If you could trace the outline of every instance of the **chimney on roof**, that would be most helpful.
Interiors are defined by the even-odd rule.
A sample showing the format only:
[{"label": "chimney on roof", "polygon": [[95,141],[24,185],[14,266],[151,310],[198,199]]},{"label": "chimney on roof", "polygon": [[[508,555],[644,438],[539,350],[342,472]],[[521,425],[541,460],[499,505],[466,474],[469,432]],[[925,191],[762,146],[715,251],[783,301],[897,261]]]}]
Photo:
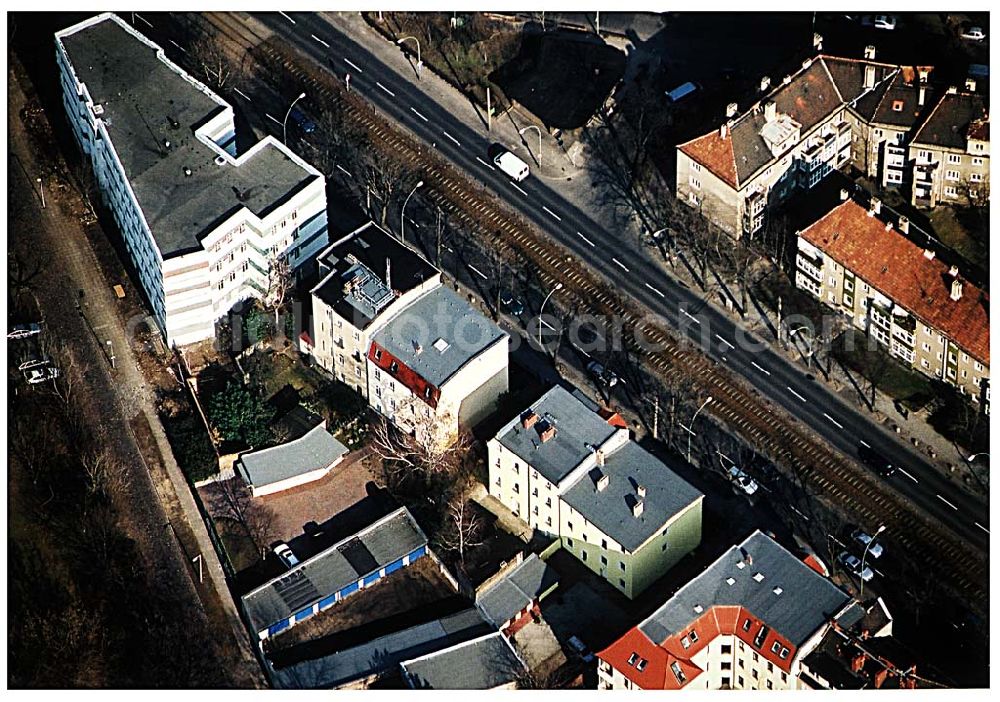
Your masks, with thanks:
[{"label": "chimney on roof", "polygon": [[864,653],[860,653],[852,658],[851,665],[851,670],[856,673],[861,671],[864,667],[866,657]]},{"label": "chimney on roof", "polygon": [[183,169],[184,175],[188,177],[192,175],[192,171],[189,167],[185,166]]},{"label": "chimney on roof", "polygon": [[965,81],[965,90],[970,93],[975,92],[976,88],[976,83],[975,79],[971,77],[967,77]]},{"label": "chimney on roof", "polygon": [[876,689],[880,689],[884,684],[888,676],[889,670],[885,667],[881,667],[876,673],[874,677],[874,684]]},{"label": "chimney on roof", "polygon": [[815,50],[820,51],[822,50],[823,37],[821,34],[814,32],[813,37],[813,46]]},{"label": "chimney on roof", "polygon": [[954,278],[958,277],[959,273],[959,270],[957,265],[951,265],[949,271],[949,275]]},{"label": "chimney on roof", "polygon": [[891,221],[887,221],[885,224],[885,231],[891,231],[893,227],[893,225]]},{"label": "chimney on roof", "polygon": [[787,85],[791,83],[792,79],[791,75],[785,75],[782,80],[783,84]]},{"label": "chimney on roof", "polygon": [[875,57],[876,49],[874,45],[867,45],[864,50],[864,58],[867,60],[874,61]]},{"label": "chimney on roof", "polygon": [[728,123],[721,123],[719,131],[719,135],[720,139],[725,140],[727,136],[729,126]]},{"label": "chimney on roof", "polygon": [[812,58],[808,58],[802,61],[802,69],[805,70],[809,68],[812,64]]},{"label": "chimney on roof", "polygon": [[876,69],[875,65],[865,65],[864,72],[864,78],[863,87],[867,89],[873,88],[875,83]]},{"label": "chimney on roof", "polygon": [[955,86],[951,86],[946,90],[947,94],[957,94],[957,87]]},{"label": "chimney on roof", "polygon": [[525,429],[530,429],[538,421],[539,417],[534,411],[528,410],[522,417],[522,427]]},{"label": "chimney on roof", "polygon": [[850,196],[849,190],[845,188],[841,188],[840,193],[840,200],[843,202],[848,200]]},{"label": "chimney on roof", "polygon": [[961,280],[956,277],[952,282],[951,288],[951,292],[950,296],[953,301],[959,301],[962,296],[962,292],[963,284]]},{"label": "chimney on roof", "polygon": [[548,424],[545,428],[541,433],[540,436],[542,443],[544,443],[553,438],[556,434],[556,429],[554,425]]},{"label": "chimney on roof", "polygon": [[922,83],[921,84],[918,91],[918,106],[922,106],[925,104],[926,96],[926,85]]},{"label": "chimney on roof", "polygon": [[422,345],[417,341],[415,340],[411,343],[413,343],[414,350],[416,355],[420,355],[422,352]]},{"label": "chimney on roof", "polygon": [[644,508],[644,502],[640,499],[633,504],[632,509],[633,517],[638,518],[642,515]]},{"label": "chimney on roof", "polygon": [[738,104],[734,102],[728,104],[726,110],[726,114],[727,118],[732,118],[737,114],[738,108]]},{"label": "chimney on roof", "polygon": [[776,104],[774,100],[770,100],[765,103],[764,108],[765,121],[768,123],[774,122],[776,119]]},{"label": "chimney on roof", "polygon": [[598,448],[595,452],[595,457],[597,465],[603,467],[605,464],[605,454],[603,449]]},{"label": "chimney on roof", "polygon": [[926,67],[917,67],[919,81],[922,85],[928,83],[929,71]]},{"label": "chimney on roof", "polygon": [[637,485],[636,490],[637,494],[640,499],[644,498],[646,495],[646,487],[643,485]]},{"label": "chimney on roof", "polygon": [[935,251],[934,251],[930,249],[925,249],[923,253],[924,257],[929,260],[933,260],[934,259],[936,255]]},{"label": "chimney on roof", "polygon": [[765,92],[769,89],[771,82],[770,76],[763,76],[760,81],[759,87],[761,92]]},{"label": "chimney on roof", "polygon": [[905,216],[900,215],[898,222],[898,227],[899,231],[903,234],[908,234],[909,230],[909,219]]},{"label": "chimney on roof", "polygon": [[872,217],[875,215],[880,213],[881,209],[881,202],[879,198],[873,196],[870,201],[870,205],[868,213],[868,216]]},{"label": "chimney on roof", "polygon": [[610,480],[610,476],[606,474],[602,474],[600,478],[597,480],[596,487],[597,491],[600,492],[604,491],[608,487]]}]

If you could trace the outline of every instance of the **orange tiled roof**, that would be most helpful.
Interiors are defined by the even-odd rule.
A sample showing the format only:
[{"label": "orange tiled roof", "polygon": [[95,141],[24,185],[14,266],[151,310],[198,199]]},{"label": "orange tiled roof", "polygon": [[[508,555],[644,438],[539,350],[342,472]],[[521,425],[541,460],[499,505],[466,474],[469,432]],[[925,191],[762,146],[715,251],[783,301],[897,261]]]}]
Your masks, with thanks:
[{"label": "orange tiled roof", "polygon": [[866,282],[928,325],[944,333],[966,352],[984,364],[989,365],[989,298],[987,293],[964,280],[962,297],[956,301],[950,298],[952,278],[947,265],[940,260],[926,258],[923,249],[895,231],[886,231],[885,223],[877,217],[869,217],[866,209],[853,200],[846,200],[800,233],[804,239],[852,271]]},{"label": "orange tiled roof", "polygon": [[731,133],[727,133],[725,138],[721,137],[719,129],[692,140],[680,146],[680,150],[734,188],[738,187],[736,177],[736,165]]}]

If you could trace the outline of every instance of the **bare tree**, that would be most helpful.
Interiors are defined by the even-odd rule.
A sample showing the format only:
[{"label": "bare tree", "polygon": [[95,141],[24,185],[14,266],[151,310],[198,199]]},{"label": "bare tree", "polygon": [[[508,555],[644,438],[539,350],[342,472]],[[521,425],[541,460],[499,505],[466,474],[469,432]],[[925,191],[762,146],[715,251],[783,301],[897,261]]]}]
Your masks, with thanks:
[{"label": "bare tree", "polygon": [[229,57],[214,38],[204,34],[189,45],[188,52],[194,59],[206,77],[210,86],[221,91],[227,86],[238,80],[244,74],[244,63],[238,62]]},{"label": "bare tree", "polygon": [[220,506],[222,510],[221,517],[228,518],[240,525],[259,551],[264,551],[274,537],[274,512],[258,500],[254,500],[248,487],[238,477],[217,482]]},{"label": "bare tree", "polygon": [[118,499],[123,496],[130,481],[127,467],[105,448],[85,452],[79,459],[87,479],[87,488],[89,493],[102,495],[107,498],[113,500]]},{"label": "bare tree", "polygon": [[482,519],[469,504],[465,491],[459,490],[448,503],[445,516],[445,522],[437,537],[438,545],[443,551],[455,554],[464,568],[466,554],[470,551],[483,545],[485,524]]},{"label": "bare tree", "polygon": [[264,302],[267,308],[273,310],[275,317],[275,333],[281,332],[279,321],[280,312],[287,300],[289,294],[294,288],[294,276],[286,255],[276,254],[270,259],[268,273],[268,287]]},{"label": "bare tree", "polygon": [[437,415],[423,411],[422,402],[414,397],[410,403],[404,403],[397,408],[396,419],[407,428],[401,429],[384,417],[379,417],[372,425],[370,447],[381,460],[387,483],[391,486],[402,486],[412,477],[421,478],[427,486],[437,479],[452,480],[461,469],[463,455],[469,447],[470,439],[466,434],[460,434],[456,439],[448,428],[454,423],[450,410]]}]

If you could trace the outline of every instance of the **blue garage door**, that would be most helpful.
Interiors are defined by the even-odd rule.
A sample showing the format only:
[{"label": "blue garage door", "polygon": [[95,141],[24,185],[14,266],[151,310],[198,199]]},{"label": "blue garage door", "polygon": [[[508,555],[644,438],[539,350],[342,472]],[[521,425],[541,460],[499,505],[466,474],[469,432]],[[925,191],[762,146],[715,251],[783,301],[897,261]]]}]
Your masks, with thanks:
[{"label": "blue garage door", "polygon": [[272,625],[268,628],[268,633],[270,637],[289,627],[289,623],[287,619],[276,623]]},{"label": "blue garage door", "polygon": [[309,617],[313,614],[313,607],[308,608],[300,611],[295,614],[295,622],[297,623],[304,620]]},{"label": "blue garage door", "polygon": [[336,593],[320,601],[319,605],[319,609],[322,610],[327,608],[333,605],[336,601]]},{"label": "blue garage door", "polygon": [[387,575],[403,567],[403,560],[402,558],[390,564],[385,567],[385,571],[386,575]]},{"label": "blue garage door", "polygon": [[341,599],[357,591],[358,589],[358,582],[354,582],[340,590],[339,594]]}]

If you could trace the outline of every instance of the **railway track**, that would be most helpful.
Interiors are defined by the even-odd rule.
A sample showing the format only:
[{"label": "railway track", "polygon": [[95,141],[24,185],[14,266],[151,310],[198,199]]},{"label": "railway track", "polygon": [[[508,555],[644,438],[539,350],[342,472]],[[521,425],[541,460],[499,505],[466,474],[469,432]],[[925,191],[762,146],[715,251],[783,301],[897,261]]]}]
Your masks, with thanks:
[{"label": "railway track", "polygon": [[974,608],[984,612],[988,597],[988,563],[985,557],[894,493],[887,493],[877,478],[831,448],[782,410],[756,395],[743,381],[698,352],[687,348],[665,330],[654,325],[637,309],[639,304],[620,298],[609,282],[579,265],[577,260],[505,208],[504,203],[429,150],[397,125],[390,124],[354,93],[345,93],[341,84],[319,65],[269,37],[269,32],[251,19],[249,23],[226,12],[200,15],[204,33],[217,35],[230,58],[241,62],[248,52],[264,64],[283,70],[312,95],[339,107],[344,118],[364,128],[381,154],[420,169],[425,185],[421,194],[467,228],[490,241],[497,249],[532,262],[541,281],[550,287],[562,281],[561,297],[593,313],[620,316],[632,335],[653,343],[658,350],[638,351],[648,369],[665,380],[682,375],[710,388],[714,399],[711,414],[735,433],[766,451],[782,469],[791,473],[811,493],[851,513],[860,523],[883,523],[892,530],[894,541],[914,564],[938,575],[940,584]]}]

